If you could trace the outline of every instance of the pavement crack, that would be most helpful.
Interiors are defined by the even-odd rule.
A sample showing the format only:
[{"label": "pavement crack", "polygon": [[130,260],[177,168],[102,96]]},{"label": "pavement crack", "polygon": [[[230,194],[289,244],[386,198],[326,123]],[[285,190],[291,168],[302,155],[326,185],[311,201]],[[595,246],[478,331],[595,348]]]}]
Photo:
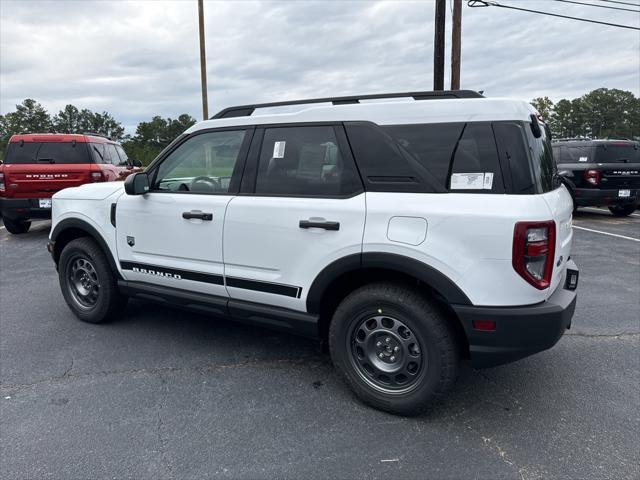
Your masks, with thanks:
[{"label": "pavement crack", "polygon": [[156,375],[161,375],[167,373],[205,373],[220,370],[239,368],[248,368],[259,366],[273,367],[277,368],[282,366],[299,365],[310,362],[323,363],[323,360],[316,355],[309,355],[295,358],[287,358],[263,361],[259,360],[244,361],[225,364],[212,364],[201,366],[171,367],[147,368],[136,368],[116,370],[106,370],[94,372],[79,373],[73,374],[71,371],[74,365],[73,357],[70,364],[62,375],[54,376],[33,382],[27,383],[0,384],[0,391],[13,391],[22,390],[45,384],[57,383],[87,378],[102,376],[143,374]]},{"label": "pavement crack", "polygon": [[631,338],[640,338],[640,332],[631,332],[629,333],[607,334],[598,334],[576,333],[566,333],[565,336],[572,337],[599,338],[624,338],[622,339]]}]

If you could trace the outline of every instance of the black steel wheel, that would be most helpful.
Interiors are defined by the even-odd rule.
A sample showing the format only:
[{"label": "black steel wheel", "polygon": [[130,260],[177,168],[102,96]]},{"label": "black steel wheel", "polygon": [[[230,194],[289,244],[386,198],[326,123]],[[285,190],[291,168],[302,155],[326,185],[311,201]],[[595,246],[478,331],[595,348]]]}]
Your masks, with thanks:
[{"label": "black steel wheel", "polygon": [[329,327],[329,345],[333,364],[361,400],[376,408],[400,415],[414,415],[425,411],[434,402],[441,400],[454,382],[457,375],[459,356],[459,344],[452,322],[458,320],[449,316],[446,311],[412,285],[385,282],[366,285],[349,294],[337,307]]},{"label": "black steel wheel", "polygon": [[83,255],[78,254],[70,259],[70,268],[68,269],[69,277],[69,289],[72,297],[79,308],[89,309],[94,308],[98,301],[100,285],[97,273],[90,259]]},{"label": "black steel wheel", "polygon": [[370,383],[372,387],[382,392],[390,394],[405,393],[413,388],[426,368],[427,361],[419,341],[408,326],[396,318],[379,314],[374,316],[364,318],[359,323],[355,323],[351,334],[348,338],[352,362],[363,380]]},{"label": "black steel wheel", "polygon": [[83,237],[71,241],[62,250],[58,265],[59,280],[63,296],[69,307],[78,318],[88,323],[100,323],[108,320],[120,314],[126,305],[128,299],[120,293],[117,286],[117,280],[105,254],[93,239],[88,237]]}]

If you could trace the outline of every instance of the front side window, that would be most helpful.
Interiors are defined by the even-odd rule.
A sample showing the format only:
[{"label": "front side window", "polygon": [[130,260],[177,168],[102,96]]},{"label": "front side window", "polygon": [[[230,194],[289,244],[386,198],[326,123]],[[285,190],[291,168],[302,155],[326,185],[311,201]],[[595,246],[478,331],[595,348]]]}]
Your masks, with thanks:
[{"label": "front side window", "polygon": [[307,126],[305,127],[295,127],[273,128],[265,130],[258,167],[258,171],[255,190],[257,194],[303,196],[336,196],[347,195],[357,192],[361,187],[359,177],[351,159],[346,157],[341,151],[333,126]]},{"label": "front side window", "polygon": [[187,192],[200,193],[228,193],[234,169],[239,158],[243,143],[247,132],[241,129],[240,131],[227,131],[209,132],[196,135],[187,140],[179,146],[163,160],[158,169],[153,184],[153,189],[157,191]]}]

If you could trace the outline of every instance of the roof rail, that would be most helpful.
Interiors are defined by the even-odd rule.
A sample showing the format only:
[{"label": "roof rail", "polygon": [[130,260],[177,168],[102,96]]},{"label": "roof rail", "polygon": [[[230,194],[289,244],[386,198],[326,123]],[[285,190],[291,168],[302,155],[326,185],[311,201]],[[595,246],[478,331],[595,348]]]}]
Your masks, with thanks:
[{"label": "roof rail", "polygon": [[82,134],[84,135],[100,137],[104,138],[111,141],[112,139],[111,137],[103,134],[92,132],[83,132]]},{"label": "roof rail", "polygon": [[441,91],[424,91],[397,93],[377,94],[346,96],[309,99],[236,106],[225,108],[214,115],[211,119],[215,119],[246,116],[251,116],[257,108],[262,108],[321,103],[332,103],[333,105],[358,104],[362,100],[384,99],[391,98],[406,98],[410,97],[416,100],[441,99],[444,98],[484,98],[483,94],[470,90],[445,90]]}]

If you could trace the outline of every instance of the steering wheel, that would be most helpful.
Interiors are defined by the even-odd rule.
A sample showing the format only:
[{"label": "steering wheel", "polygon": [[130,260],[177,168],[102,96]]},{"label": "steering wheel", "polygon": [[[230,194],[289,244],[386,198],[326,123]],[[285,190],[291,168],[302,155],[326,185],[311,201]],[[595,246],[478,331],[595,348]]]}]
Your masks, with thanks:
[{"label": "steering wheel", "polygon": [[206,176],[199,176],[194,178],[191,182],[189,189],[191,191],[204,191],[200,188],[198,188],[198,185],[202,186],[206,186],[205,191],[209,190],[216,191],[221,190],[221,185],[219,179],[213,178]]}]

